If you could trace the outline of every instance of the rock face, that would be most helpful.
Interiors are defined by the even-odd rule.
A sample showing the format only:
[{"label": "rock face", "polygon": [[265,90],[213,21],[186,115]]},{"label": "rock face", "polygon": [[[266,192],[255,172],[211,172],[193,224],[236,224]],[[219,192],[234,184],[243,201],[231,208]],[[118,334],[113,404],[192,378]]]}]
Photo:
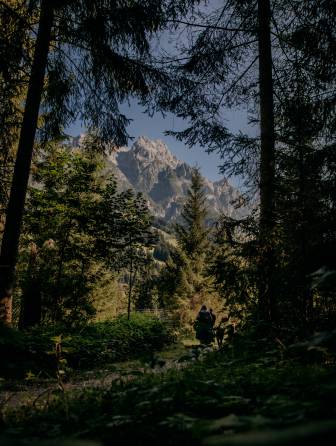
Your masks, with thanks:
[{"label": "rock face", "polygon": [[[159,140],[154,140],[144,137],[139,137],[130,148],[122,148],[109,156],[107,169],[115,175],[120,189],[125,190],[131,188],[142,193],[148,200],[149,206],[154,215],[168,223],[178,219],[189,188],[191,183],[192,167],[176,158],[169,150],[166,144]],[[212,182],[204,177],[204,183],[210,217],[214,217],[220,213],[224,213],[229,216],[238,217],[247,214],[247,209],[242,207],[237,210],[236,206],[241,196],[238,190],[231,185],[224,177],[221,181]]]}]

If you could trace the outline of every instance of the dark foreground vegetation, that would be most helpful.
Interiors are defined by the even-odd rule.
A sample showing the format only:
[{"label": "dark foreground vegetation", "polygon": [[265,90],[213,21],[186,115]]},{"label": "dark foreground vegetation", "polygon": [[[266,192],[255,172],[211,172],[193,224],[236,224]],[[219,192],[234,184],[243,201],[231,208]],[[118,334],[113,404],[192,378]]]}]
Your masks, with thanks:
[{"label": "dark foreground vegetation", "polygon": [[126,316],[122,316],[112,321],[98,322],[87,325],[81,329],[71,330],[60,327],[43,327],[24,332],[1,327],[0,355],[7,359],[0,364],[0,377],[8,379],[29,377],[30,381],[34,378],[56,377],[61,369],[67,377],[72,371],[102,368],[117,361],[142,356],[161,348],[173,341],[173,336],[157,318],[134,313],[129,321]]},{"label": "dark foreground vegetation", "polygon": [[332,338],[325,335],[311,339],[307,343],[288,346],[275,342],[271,344],[266,339],[255,341],[255,335],[237,336],[219,352],[205,352],[197,346],[189,349],[177,362],[187,367],[156,373],[145,372],[134,379],[122,378],[106,389],[93,389],[71,393],[61,393],[52,403],[41,408],[26,407],[3,416],[3,426],[7,439],[21,444],[19,440],[23,438],[31,444],[46,444],[38,438],[54,440],[51,444],[63,444],[62,439],[67,438],[64,444],[86,445],[89,438],[96,445],[165,445],[306,445],[310,441],[318,441],[326,445],[334,445],[336,407],[335,332]]}]

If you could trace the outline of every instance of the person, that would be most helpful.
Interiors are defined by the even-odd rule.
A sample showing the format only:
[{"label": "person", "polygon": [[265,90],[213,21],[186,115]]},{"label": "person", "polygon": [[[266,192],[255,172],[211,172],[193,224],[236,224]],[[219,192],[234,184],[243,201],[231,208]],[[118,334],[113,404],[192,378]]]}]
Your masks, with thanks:
[{"label": "person", "polygon": [[226,329],[225,325],[228,321],[230,319],[226,316],[223,316],[218,326],[214,329],[215,337],[217,341],[218,347],[221,348],[223,344],[224,337]]},{"label": "person", "polygon": [[212,327],[214,327],[216,320],[216,316],[213,312],[213,309],[211,308],[210,307],[209,312],[211,317],[212,323]]},{"label": "person", "polygon": [[196,337],[201,343],[208,344],[212,342],[213,340],[212,318],[210,313],[207,309],[206,305],[202,305],[202,306],[196,318],[194,326],[196,333]]}]

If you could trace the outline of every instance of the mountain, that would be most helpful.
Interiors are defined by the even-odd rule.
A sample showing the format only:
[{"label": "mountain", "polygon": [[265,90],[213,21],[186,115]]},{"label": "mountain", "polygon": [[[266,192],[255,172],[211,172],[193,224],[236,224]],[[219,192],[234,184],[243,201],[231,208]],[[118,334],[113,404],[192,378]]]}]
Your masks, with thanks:
[{"label": "mountain", "polygon": [[[131,188],[138,192],[142,192],[148,201],[149,206],[154,215],[168,223],[178,219],[189,188],[191,183],[192,167],[186,163],[177,159],[170,151],[165,143],[160,140],[152,140],[143,136],[138,138],[130,148],[124,147],[109,155],[107,162],[107,170],[115,175],[120,190],[125,190]],[[234,187],[224,178],[218,181],[213,182],[208,179],[204,178],[204,183],[210,217],[214,217],[222,212],[229,216],[240,217],[247,214],[248,210],[243,207],[236,209],[237,203],[242,198],[239,190]],[[73,143],[77,145],[81,143],[77,137]]]}]

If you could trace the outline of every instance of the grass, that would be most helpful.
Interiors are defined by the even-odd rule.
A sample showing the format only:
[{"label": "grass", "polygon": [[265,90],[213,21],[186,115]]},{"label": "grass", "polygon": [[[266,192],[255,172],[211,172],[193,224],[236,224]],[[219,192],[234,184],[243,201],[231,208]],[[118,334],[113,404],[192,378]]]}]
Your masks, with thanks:
[{"label": "grass", "polygon": [[46,408],[32,411],[23,409],[6,415],[4,422],[4,431],[17,439],[24,438],[57,438],[58,443],[63,438],[89,439],[105,445],[157,445],[168,446],[177,445],[226,444],[270,444],[278,438],[283,442],[274,444],[306,444],[299,441],[307,441],[305,433],[327,441],[336,424],[327,420],[336,420],[336,367],[301,362],[297,359],[287,358],[275,349],[269,349],[256,343],[250,344],[241,342],[227,347],[221,352],[209,353],[201,360],[195,360],[197,349],[189,349],[190,365],[182,370],[173,369],[165,373],[143,374],[132,380],[127,379],[114,382],[108,389],[92,389],[61,395]]}]

